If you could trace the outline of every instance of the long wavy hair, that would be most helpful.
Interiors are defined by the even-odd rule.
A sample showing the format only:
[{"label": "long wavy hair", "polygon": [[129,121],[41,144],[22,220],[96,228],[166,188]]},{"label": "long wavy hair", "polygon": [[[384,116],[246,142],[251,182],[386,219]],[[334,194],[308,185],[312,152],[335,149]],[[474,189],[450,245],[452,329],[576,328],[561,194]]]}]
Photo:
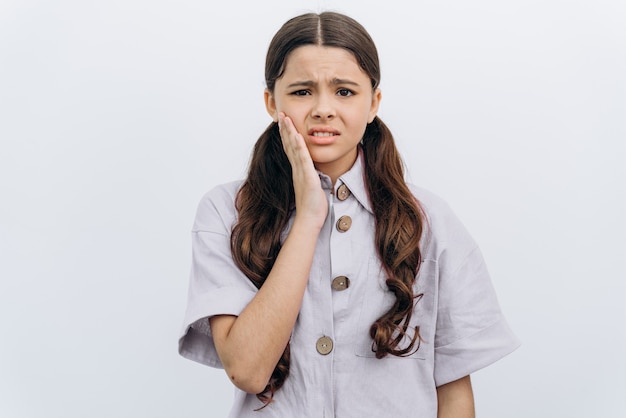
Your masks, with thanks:
[{"label": "long wavy hair", "polygon": [[[403,164],[390,131],[377,116],[366,128],[362,141],[367,188],[375,217],[374,239],[379,257],[387,277],[386,285],[396,298],[394,305],[371,325],[372,350],[379,359],[389,355],[408,356],[420,347],[419,327],[409,330],[414,303],[422,296],[414,294],[413,287],[421,261],[421,254],[419,244],[425,218],[420,206],[405,183]],[[261,287],[273,266],[281,247],[281,238],[295,204],[291,167],[283,150],[277,123],[271,123],[256,142],[249,166],[247,178],[240,188],[236,200],[238,219],[232,230],[231,249],[235,263],[257,288]],[[306,45],[314,45],[343,48],[351,52],[364,72],[370,77],[373,90],[379,86],[380,70],[377,50],[367,31],[352,18],[333,12],[325,12],[320,14],[309,13],[293,18],[285,23],[271,41],[266,57],[265,76],[268,91],[273,92],[276,82],[283,74],[288,56],[296,48]],[[265,389],[256,396],[267,406],[274,394],[283,385],[289,374],[290,348],[288,343]],[[410,343],[399,345],[406,338]]]}]

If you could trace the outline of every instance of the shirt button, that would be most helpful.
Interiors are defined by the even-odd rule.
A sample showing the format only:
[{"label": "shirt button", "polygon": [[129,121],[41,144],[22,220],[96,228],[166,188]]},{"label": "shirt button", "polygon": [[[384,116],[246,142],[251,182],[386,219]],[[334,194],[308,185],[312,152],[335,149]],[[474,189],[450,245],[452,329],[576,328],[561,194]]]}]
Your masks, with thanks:
[{"label": "shirt button", "polygon": [[345,232],[349,230],[352,224],[352,220],[350,216],[344,215],[338,219],[337,224],[336,222],[336,227],[339,232]]},{"label": "shirt button", "polygon": [[344,276],[339,276],[332,280],[331,288],[337,291],[341,291],[346,289],[349,287],[350,281],[348,277]]},{"label": "shirt button", "polygon": [[348,188],[345,184],[342,184],[337,190],[337,197],[340,201],[344,201],[345,200],[350,196],[350,192]]},{"label": "shirt button", "polygon": [[323,336],[317,340],[316,347],[317,350],[319,354],[325,355],[329,354],[332,351],[333,347],[333,342],[329,337],[325,336]]}]

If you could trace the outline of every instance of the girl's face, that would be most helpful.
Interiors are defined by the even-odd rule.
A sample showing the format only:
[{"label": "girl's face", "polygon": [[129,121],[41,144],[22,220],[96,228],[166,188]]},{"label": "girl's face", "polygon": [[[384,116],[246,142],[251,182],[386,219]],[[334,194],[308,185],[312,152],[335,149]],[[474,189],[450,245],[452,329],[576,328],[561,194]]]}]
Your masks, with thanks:
[{"label": "girl's face", "polygon": [[362,138],[368,123],[372,122],[376,115],[381,98],[380,89],[373,90],[369,76],[361,69],[352,53],[342,48],[307,45],[293,50],[287,58],[283,76],[276,81],[274,91],[265,91],[265,102],[269,114],[278,122],[278,112],[283,112],[291,118],[297,130],[303,137],[317,169],[330,176],[333,182],[341,175],[350,169],[357,157],[357,146]]}]

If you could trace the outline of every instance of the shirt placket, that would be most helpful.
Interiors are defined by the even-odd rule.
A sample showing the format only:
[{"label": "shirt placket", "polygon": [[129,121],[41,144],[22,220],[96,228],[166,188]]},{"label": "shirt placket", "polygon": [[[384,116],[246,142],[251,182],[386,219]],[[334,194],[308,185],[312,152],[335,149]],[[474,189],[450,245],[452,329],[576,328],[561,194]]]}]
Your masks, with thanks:
[{"label": "shirt placket", "polygon": [[[355,200],[351,196],[351,192],[344,183],[340,183],[331,197],[332,204],[330,232],[330,275],[327,282],[331,292],[335,344],[336,350],[343,350],[343,353],[335,352],[334,360],[341,361],[341,356],[345,355],[346,345],[351,343],[340,326],[345,319],[350,307],[350,298],[353,275],[355,271],[354,264],[354,236],[353,223],[356,219]],[[335,386],[341,384],[337,376],[333,374],[333,393],[338,393]]]}]

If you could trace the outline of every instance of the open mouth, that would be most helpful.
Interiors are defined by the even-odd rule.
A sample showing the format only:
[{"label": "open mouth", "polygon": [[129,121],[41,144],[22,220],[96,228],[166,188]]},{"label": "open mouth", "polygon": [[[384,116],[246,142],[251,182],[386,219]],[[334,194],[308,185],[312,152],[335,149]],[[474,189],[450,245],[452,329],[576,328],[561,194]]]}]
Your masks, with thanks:
[{"label": "open mouth", "polygon": [[308,130],[308,135],[312,137],[323,138],[327,138],[340,135],[339,131],[329,126],[316,126]]}]

